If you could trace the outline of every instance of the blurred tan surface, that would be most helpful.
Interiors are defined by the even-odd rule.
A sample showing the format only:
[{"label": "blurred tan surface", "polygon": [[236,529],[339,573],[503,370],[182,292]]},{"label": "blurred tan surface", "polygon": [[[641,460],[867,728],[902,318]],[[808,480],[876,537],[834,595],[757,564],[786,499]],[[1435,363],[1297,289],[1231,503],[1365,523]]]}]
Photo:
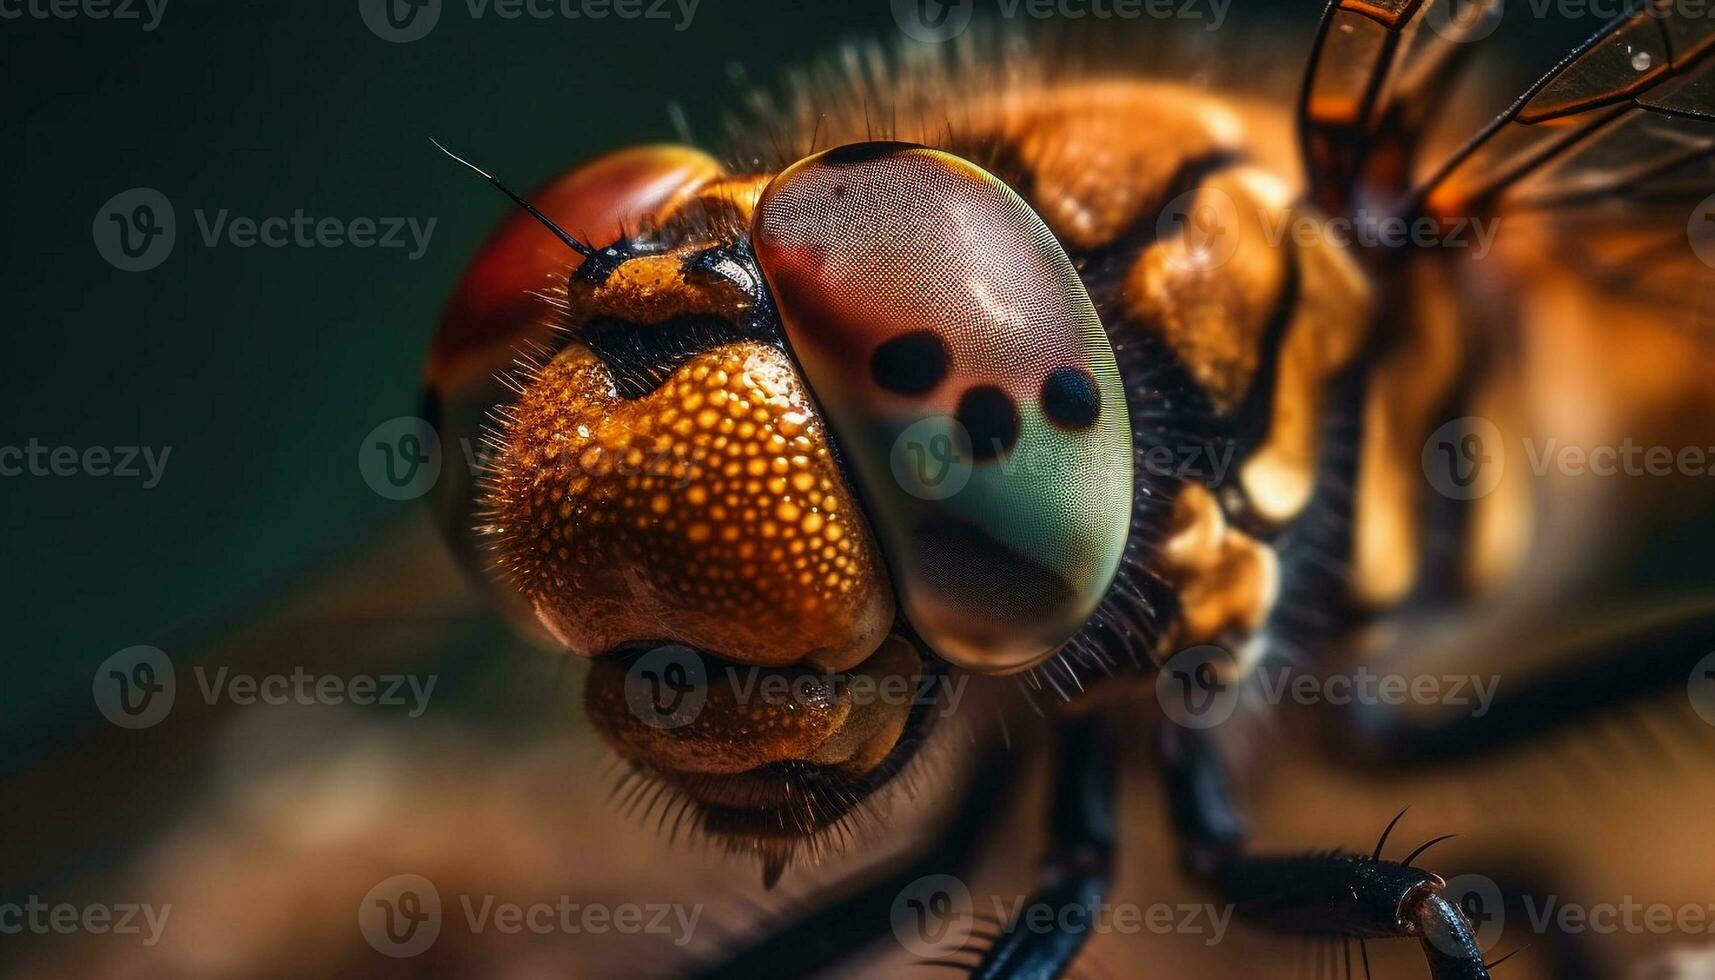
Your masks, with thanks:
[{"label": "blurred tan surface", "polygon": [[[79,847],[57,855],[38,847],[38,867],[59,863],[45,901],[136,901],[173,906],[158,945],[144,949],[135,936],[6,937],[8,974],[23,977],[669,976],[749,934],[767,915],[814,907],[817,893],[913,844],[946,806],[959,761],[971,755],[963,727],[947,725],[898,791],[887,793],[840,857],[791,868],[773,893],[762,889],[756,863],[691,838],[669,839],[646,804],[627,814],[611,797],[620,770],[580,717],[581,666],[562,674],[550,654],[513,650],[497,657],[520,677],[446,680],[448,699],[413,718],[322,706],[243,709],[183,722],[200,726],[194,742],[124,760],[136,786],[176,786],[169,799],[136,795],[137,816],[160,811],[159,829],[93,867],[77,867]],[[1250,820],[1258,850],[1287,852],[1342,847],[1366,851],[1399,808],[1413,807],[1388,847],[1394,857],[1434,835],[1458,833],[1422,863],[1449,875],[1484,871],[1498,859],[1548,870],[1567,901],[1711,904],[1709,816],[1715,805],[1708,750],[1715,737],[1680,698],[1510,756],[1449,770],[1381,776],[1328,766],[1290,723],[1254,732]],[[1206,934],[1099,934],[1074,970],[1076,976],[1235,977],[1316,975],[1337,963],[1330,952],[1233,923],[1217,945]],[[1172,906],[1213,901],[1180,877],[1145,742],[1157,710],[1148,695],[1121,715],[1136,720],[1138,736],[1121,780],[1121,849],[1113,902]],[[384,544],[409,551],[412,584],[367,577],[363,563],[283,611],[282,619],[373,616],[388,608],[463,608],[462,585],[437,563],[438,544],[414,530]],[[546,934],[471,931],[464,901],[478,912],[487,897],[498,903],[674,903],[698,916],[689,934]],[[996,839],[968,880],[980,914],[996,895],[1007,905],[1028,892],[1038,855],[1043,756],[1026,748],[1041,732],[1025,728],[1007,759],[1031,772],[1032,800],[996,810]],[[357,911],[372,888],[399,873],[432,880],[443,903],[443,930],[428,951],[406,959],[382,957],[364,938]],[[1677,947],[1709,949],[1713,936],[1625,934],[1592,937],[1604,960],[1597,975],[1617,976]],[[899,975],[915,958],[886,938],[832,975]],[[1414,942],[1369,943],[1377,978],[1425,976]],[[79,792],[90,809],[128,805],[104,791],[107,775],[95,764]],[[1549,978],[1534,947],[1507,964],[1502,977]],[[1495,945],[1494,956],[1542,941],[1515,927]],[[411,663],[411,651],[365,650],[369,662]]]}]

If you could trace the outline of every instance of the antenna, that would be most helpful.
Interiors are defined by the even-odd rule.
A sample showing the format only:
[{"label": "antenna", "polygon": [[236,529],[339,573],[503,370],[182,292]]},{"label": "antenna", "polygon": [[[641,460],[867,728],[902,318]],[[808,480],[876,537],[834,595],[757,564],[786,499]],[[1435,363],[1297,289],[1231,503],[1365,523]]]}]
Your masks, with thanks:
[{"label": "antenna", "polygon": [[579,241],[560,227],[530,203],[515,193],[497,178],[465,159],[455,154],[431,137],[430,142],[446,156],[468,168],[492,184],[525,211],[537,220],[569,247],[586,258],[593,256],[595,252],[593,248]]}]

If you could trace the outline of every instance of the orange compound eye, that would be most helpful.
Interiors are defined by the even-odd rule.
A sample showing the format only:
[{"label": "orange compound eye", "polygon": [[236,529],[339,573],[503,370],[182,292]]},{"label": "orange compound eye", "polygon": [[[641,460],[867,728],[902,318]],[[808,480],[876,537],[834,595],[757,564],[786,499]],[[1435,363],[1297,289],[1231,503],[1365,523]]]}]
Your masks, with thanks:
[{"label": "orange compound eye", "polygon": [[833,460],[828,440],[797,371],[780,349],[748,340],[721,346],[687,358],[655,390],[634,399],[617,394],[608,368],[587,346],[574,342],[544,367],[506,413],[486,499],[500,567],[544,627],[573,652],[592,655],[639,643],[684,643],[737,663],[782,666],[806,661],[824,670],[846,670],[876,650],[893,622],[893,598],[875,546]]},{"label": "orange compound eye", "polygon": [[[488,237],[451,294],[430,349],[425,372],[427,411],[441,436],[446,460],[461,462],[475,453],[490,410],[514,396],[499,379],[525,350],[551,345],[557,329],[556,312],[543,295],[563,295],[568,276],[583,260],[530,215],[512,211]],[[592,247],[601,248],[633,231],[649,217],[664,214],[724,173],[718,162],[689,147],[658,145],[617,150],[579,165],[532,194],[532,200],[545,216]],[[446,465],[435,488],[434,506],[456,556],[469,567],[481,566],[481,544],[474,534],[476,475],[468,465]],[[508,596],[499,597],[503,605],[515,605]],[[529,617],[514,617],[527,626]]]}]

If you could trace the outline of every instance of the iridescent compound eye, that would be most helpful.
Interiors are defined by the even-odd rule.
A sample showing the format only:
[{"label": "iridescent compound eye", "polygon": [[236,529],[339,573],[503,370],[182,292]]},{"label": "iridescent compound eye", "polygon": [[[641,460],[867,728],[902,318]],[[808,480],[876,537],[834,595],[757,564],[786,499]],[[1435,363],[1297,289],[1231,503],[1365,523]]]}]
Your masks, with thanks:
[{"label": "iridescent compound eye", "polygon": [[[556,344],[564,332],[542,294],[564,291],[568,273],[583,262],[533,216],[520,211],[511,213],[488,237],[451,295],[429,353],[425,376],[426,399],[444,446],[458,459],[479,449],[493,410],[517,398],[512,374],[521,355]],[[719,163],[698,151],[676,146],[643,146],[616,151],[585,162],[530,195],[543,214],[598,248],[614,243],[652,214],[666,210],[721,174]],[[478,513],[484,506],[477,487],[480,471],[474,466],[448,466],[436,484],[434,505],[454,554],[472,570],[516,625],[539,638],[541,627],[525,598],[499,584],[488,563],[488,543],[479,531]]]},{"label": "iridescent compound eye", "polygon": [[1130,420],[1115,355],[1091,300],[1062,247],[1039,216],[1001,180],[957,156],[910,144],[865,142],[805,158],[767,186],[751,221],[754,250],[773,293],[790,346],[844,451],[912,627],[938,655],[968,668],[997,674],[1026,669],[1053,655],[1093,613],[1115,574],[1128,533],[1132,496]]}]

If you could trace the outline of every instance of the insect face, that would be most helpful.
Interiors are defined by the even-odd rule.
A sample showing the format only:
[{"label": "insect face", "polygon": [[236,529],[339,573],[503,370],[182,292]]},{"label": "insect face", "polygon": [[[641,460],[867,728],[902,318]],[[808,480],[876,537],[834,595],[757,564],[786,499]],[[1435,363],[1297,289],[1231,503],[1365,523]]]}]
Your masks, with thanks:
[{"label": "insect face", "polygon": [[[1332,680],[1350,666],[1451,664],[1442,636],[1472,636],[1472,662],[1514,664],[1500,722],[1361,704],[1334,721],[1363,761],[1453,760],[1685,682],[1681,636],[1707,652],[1705,611],[1663,631],[1651,606],[1627,630],[1578,628],[1636,600],[1633,582],[1613,581],[1597,516],[1649,509],[1494,467],[1492,495],[1460,477],[1537,435],[1667,431],[1629,408],[1634,390],[1678,415],[1706,389],[1708,310],[1675,310],[1708,285],[1697,229],[1708,205],[1711,29],[1641,0],[1468,140],[1433,100],[1454,90],[1469,48],[1433,21],[1450,4],[1329,0],[1296,104],[1235,98],[998,51],[995,65],[955,57],[844,58],[736,128],[738,157],[785,156],[780,172],[730,174],[696,151],[657,147],[603,157],[536,197],[559,239],[516,217],[461,286],[430,373],[446,435],[492,407],[490,466],[448,511],[486,573],[560,647],[595,658],[584,691],[590,719],[645,784],[732,848],[760,854],[770,882],[795,851],[837,839],[840,822],[929,741],[923,703],[862,701],[847,680],[1018,672],[1073,703],[1055,723],[1055,780],[1035,904],[1087,906],[1109,894],[1122,856],[1152,849],[1116,846],[1117,764],[1150,744],[1188,877],[1264,928],[1347,939],[1419,939],[1436,980],[1490,976],[1478,932],[1439,874],[1383,853],[1268,853],[1254,848],[1230,790],[1250,727],[1217,730],[1230,714],[1261,709],[1284,668]],[[827,963],[790,959],[839,922],[853,951],[868,946],[890,886],[861,887],[731,957],[715,974],[806,973]],[[974,968],[982,976],[1065,975],[1090,930],[1024,928],[1000,924]],[[897,877],[921,882],[978,861],[954,852],[1008,800],[1001,752],[977,761],[967,801],[939,844]],[[1456,224],[1507,221],[1493,256],[1451,252]],[[547,281],[558,313],[541,319],[498,304]],[[459,381],[504,368],[513,348],[526,354],[503,386],[467,398]],[[1678,569],[1686,551],[1659,534],[1634,552]],[[889,134],[935,143],[873,142],[871,109],[885,107]],[[1440,447],[1446,432],[1495,431]]]},{"label": "insect face", "polygon": [[[1131,521],[1130,420],[1114,352],[1085,287],[1043,219],[1001,180],[956,155],[909,144],[857,143],[810,157],[776,176],[727,176],[694,151],[658,147],[622,152],[588,163],[539,196],[543,217],[586,235],[559,243],[529,216],[515,216],[479,257],[451,305],[429,376],[445,432],[488,410],[488,455],[479,485],[456,488],[443,507],[473,559],[537,631],[569,651],[598,658],[585,693],[592,720],[617,750],[699,804],[702,824],[732,836],[801,835],[827,826],[898,771],[922,741],[909,735],[928,720],[920,700],[856,703],[852,685],[940,673],[926,654],[987,674],[1025,670],[1051,656],[1090,619],[1115,576]],[[663,644],[687,647],[677,668],[705,678],[696,714],[664,729],[636,709],[637,668]],[[935,494],[901,477],[901,453],[950,446],[957,484]],[[533,317],[488,299],[518,292],[521,277],[552,277],[559,317]],[[755,667],[791,695],[742,699],[718,678]],[[474,381],[520,349],[528,361],[485,388]]]},{"label": "insect face", "polygon": [[[517,215],[478,259],[451,307],[429,374],[443,414],[500,405],[484,487],[468,489],[485,519],[480,529],[515,600],[544,632],[566,648],[592,657],[649,644],[682,643],[731,663],[847,670],[873,653],[894,624],[896,593],[906,630],[947,661],[991,674],[1024,670],[1049,657],[1089,619],[1115,574],[1130,522],[1130,422],[1115,356],[1082,281],[1044,221],[1000,179],[947,152],[904,144],[861,143],[814,155],[775,177],[726,177],[695,151],[653,147],[607,156],[566,177],[544,198],[550,210],[605,232],[572,257],[558,330],[486,298],[516,292],[520,276],[542,273],[543,231]],[[955,447],[956,493],[926,493],[899,477],[900,455],[935,445]],[[509,386],[460,401],[455,383],[522,345],[539,355]]]}]

